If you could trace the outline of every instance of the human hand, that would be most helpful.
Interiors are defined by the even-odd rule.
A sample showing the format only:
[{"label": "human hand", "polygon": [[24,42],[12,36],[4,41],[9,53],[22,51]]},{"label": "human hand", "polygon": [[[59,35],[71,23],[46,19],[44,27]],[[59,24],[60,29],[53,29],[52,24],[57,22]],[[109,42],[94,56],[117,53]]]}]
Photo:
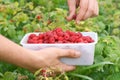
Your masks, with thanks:
[{"label": "human hand", "polygon": [[20,46],[9,40],[1,35],[0,36],[0,42],[2,42],[0,48],[0,61],[7,62],[15,65],[29,70],[30,71],[34,73],[36,71],[41,68],[54,67],[52,68],[61,69],[64,71],[69,71],[75,69],[75,66],[70,66],[65,64],[59,61],[61,60],[58,60],[62,57],[71,57],[76,58],[80,56],[80,53],[75,51],[75,50],[68,49],[68,50],[56,48],[48,48],[37,51],[27,49]]},{"label": "human hand", "polygon": [[34,59],[33,61],[35,61],[33,65],[33,63],[30,63],[31,68],[27,68],[31,71],[34,72],[39,69],[42,68],[49,67],[53,67],[57,69],[59,68],[60,69],[64,71],[70,71],[76,68],[74,67],[76,66],[71,66],[63,63],[60,61],[58,60],[62,57],[71,57],[75,58],[80,57],[80,52],[78,52],[74,50],[68,49],[69,50],[54,48],[45,48],[47,49],[43,49],[39,51],[29,51],[33,54],[34,54],[33,60]]},{"label": "human hand", "polygon": [[[99,13],[99,9],[97,0],[66,0],[68,1],[69,11],[69,16],[66,17],[67,20],[70,21],[74,18],[75,18],[77,24],[80,24],[78,23],[82,20],[85,20],[91,17],[97,16]],[[79,9],[77,13],[76,14],[76,10],[79,6]]]}]

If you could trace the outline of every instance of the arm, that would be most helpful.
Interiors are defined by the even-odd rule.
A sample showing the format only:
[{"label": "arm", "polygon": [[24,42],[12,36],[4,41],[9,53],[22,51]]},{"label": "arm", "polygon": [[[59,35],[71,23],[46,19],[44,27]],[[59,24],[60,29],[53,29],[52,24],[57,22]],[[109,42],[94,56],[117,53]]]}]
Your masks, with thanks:
[{"label": "arm", "polygon": [[69,71],[75,69],[75,66],[69,66],[59,61],[59,58],[64,57],[71,57],[75,58],[80,56],[80,53],[73,50],[69,50],[54,48],[49,48],[43,49],[39,51],[34,51],[26,49],[22,47],[7,39],[1,35],[0,36],[0,61],[4,61],[9,63],[14,64],[21,67],[25,68],[33,72],[34,72],[40,68],[42,67],[46,67],[50,66],[62,68],[65,71]]},{"label": "arm", "polygon": [[30,61],[33,61],[34,63],[34,60],[32,56],[35,56],[33,54],[29,53],[29,51],[25,49],[11,41],[7,39],[1,35],[0,36],[0,61],[4,61],[9,63],[14,64],[21,67],[26,68],[30,67],[29,63],[30,65]]}]

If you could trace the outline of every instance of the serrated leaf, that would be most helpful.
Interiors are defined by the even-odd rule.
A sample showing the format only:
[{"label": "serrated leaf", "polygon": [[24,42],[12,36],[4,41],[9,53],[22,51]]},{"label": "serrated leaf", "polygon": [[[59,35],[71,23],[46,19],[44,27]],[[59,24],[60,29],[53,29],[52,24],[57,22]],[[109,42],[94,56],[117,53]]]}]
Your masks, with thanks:
[{"label": "serrated leaf", "polygon": [[100,42],[96,45],[95,50],[95,55],[102,55],[102,52],[105,46],[105,44],[101,42]]},{"label": "serrated leaf", "polygon": [[3,79],[6,80],[15,80],[16,79],[16,75],[14,73],[10,72],[6,72],[4,75]]}]

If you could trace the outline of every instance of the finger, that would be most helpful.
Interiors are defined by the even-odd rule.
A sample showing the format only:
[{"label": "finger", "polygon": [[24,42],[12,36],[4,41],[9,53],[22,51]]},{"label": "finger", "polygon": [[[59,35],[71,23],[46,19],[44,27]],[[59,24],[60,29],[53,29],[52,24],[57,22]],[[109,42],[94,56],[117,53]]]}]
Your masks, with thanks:
[{"label": "finger", "polygon": [[83,18],[83,20],[87,20],[86,19],[91,17],[95,14],[93,14],[95,10],[95,1],[92,0],[92,1],[89,0],[88,4],[89,2],[88,7],[88,9],[86,13]]},{"label": "finger", "polygon": [[70,15],[65,18],[69,21],[72,20],[73,16],[75,15],[76,5],[76,1],[74,0],[68,0],[69,13],[69,14]]},{"label": "finger", "polygon": [[74,66],[70,66],[62,63],[58,65],[56,65],[57,71],[55,72],[64,72],[65,71],[66,72],[74,70],[76,67]]},{"label": "finger", "polygon": [[83,18],[87,11],[88,7],[88,0],[83,1],[85,0],[81,0],[80,3],[80,10],[78,12],[76,20],[76,23],[79,24],[79,23]]},{"label": "finger", "polygon": [[80,0],[76,0],[76,8],[80,7],[79,6]]},{"label": "finger", "polygon": [[91,17],[93,17],[98,16],[99,12],[98,2],[95,0],[95,2],[93,14]]},{"label": "finger", "polygon": [[94,12],[95,16],[97,16],[99,15],[99,9],[98,2],[95,0],[95,14]]},{"label": "finger", "polygon": [[67,50],[63,49],[58,52],[59,53],[58,56],[59,58],[64,57],[74,57],[72,58],[80,57],[80,52],[70,49]]}]

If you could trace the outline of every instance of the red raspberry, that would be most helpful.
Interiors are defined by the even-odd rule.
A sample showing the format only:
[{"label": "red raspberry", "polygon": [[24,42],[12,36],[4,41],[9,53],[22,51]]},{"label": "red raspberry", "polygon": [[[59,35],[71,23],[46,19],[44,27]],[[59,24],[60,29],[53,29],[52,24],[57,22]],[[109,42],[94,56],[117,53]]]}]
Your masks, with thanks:
[{"label": "red raspberry", "polygon": [[41,16],[39,15],[38,14],[36,18],[39,20],[41,19]]},{"label": "red raspberry", "polygon": [[63,36],[65,34],[62,32],[57,32],[58,37],[59,36]]},{"label": "red raspberry", "polygon": [[48,31],[50,32],[46,32],[46,36],[53,37],[53,35],[52,31]]},{"label": "red raspberry", "polygon": [[58,38],[57,34],[55,34],[53,35],[56,40],[58,40]]},{"label": "red raspberry", "polygon": [[89,44],[90,43],[95,41],[90,37],[90,36],[86,36],[86,38]]},{"label": "red raspberry", "polygon": [[82,36],[83,41],[87,41],[87,40],[86,36]]},{"label": "red raspberry", "polygon": [[77,35],[80,39],[82,37],[82,33],[78,32],[77,34],[76,32],[76,37]]},{"label": "red raspberry", "polygon": [[63,43],[70,43],[70,41],[64,40],[63,39]]},{"label": "red raspberry", "polygon": [[49,38],[49,37],[45,32],[43,35],[44,37],[43,38],[44,40],[48,40]]},{"label": "red raspberry", "polygon": [[58,37],[59,42],[60,41],[63,41],[65,39],[62,37]]},{"label": "red raspberry", "polygon": [[39,42],[37,40],[33,40],[33,43],[37,44]]},{"label": "red raspberry", "polygon": [[43,43],[49,43],[49,41],[48,40],[44,40]]},{"label": "red raspberry", "polygon": [[44,35],[43,34],[39,34],[38,38],[39,36],[39,39],[43,39]]},{"label": "red raspberry", "polygon": [[43,40],[41,39],[37,41],[39,42],[37,43],[43,43]]},{"label": "red raspberry", "polygon": [[60,28],[56,28],[55,31],[58,32],[62,32],[62,29]]},{"label": "red raspberry", "polygon": [[43,69],[39,72],[44,73],[47,71],[44,69]]},{"label": "red raspberry", "polygon": [[38,40],[39,37],[36,36],[31,39],[35,40]]},{"label": "red raspberry", "polygon": [[78,43],[79,43],[83,42],[82,38],[80,38],[75,41]]},{"label": "red raspberry", "polygon": [[56,43],[62,43],[64,42],[60,40]]},{"label": "red raspberry", "polygon": [[50,38],[49,41],[49,43],[55,43],[55,39],[54,38]]},{"label": "red raspberry", "polygon": [[39,34],[38,36],[34,34],[31,34],[28,38],[27,44],[28,43],[36,43],[34,44],[39,43],[90,43],[95,41],[89,36],[83,36],[79,31],[78,33],[74,32],[68,30],[64,32],[64,30],[63,32],[61,28],[56,28],[55,30],[46,32],[47,33]]},{"label": "red raspberry", "polygon": [[66,32],[64,33],[70,34],[71,31],[70,30],[66,30]]},{"label": "red raspberry", "polygon": [[74,36],[75,34],[76,33],[71,31],[69,34],[70,36]]},{"label": "red raspberry", "polygon": [[83,41],[84,43],[88,43],[88,41]]},{"label": "red raspberry", "polygon": [[28,39],[27,43],[33,43],[34,40],[32,39]]},{"label": "red raspberry", "polygon": [[32,39],[34,37],[36,37],[36,35],[34,34],[30,34],[29,38]]},{"label": "red raspberry", "polygon": [[64,35],[64,39],[67,40],[69,40],[70,37],[69,34],[65,33]]},{"label": "red raspberry", "polygon": [[73,19],[76,20],[77,15],[75,15],[77,14],[73,15]]},{"label": "red raspberry", "polygon": [[94,42],[93,38],[91,41],[92,42]]},{"label": "red raspberry", "polygon": [[74,43],[76,39],[75,40],[75,36],[71,36],[69,39],[69,41]]}]

